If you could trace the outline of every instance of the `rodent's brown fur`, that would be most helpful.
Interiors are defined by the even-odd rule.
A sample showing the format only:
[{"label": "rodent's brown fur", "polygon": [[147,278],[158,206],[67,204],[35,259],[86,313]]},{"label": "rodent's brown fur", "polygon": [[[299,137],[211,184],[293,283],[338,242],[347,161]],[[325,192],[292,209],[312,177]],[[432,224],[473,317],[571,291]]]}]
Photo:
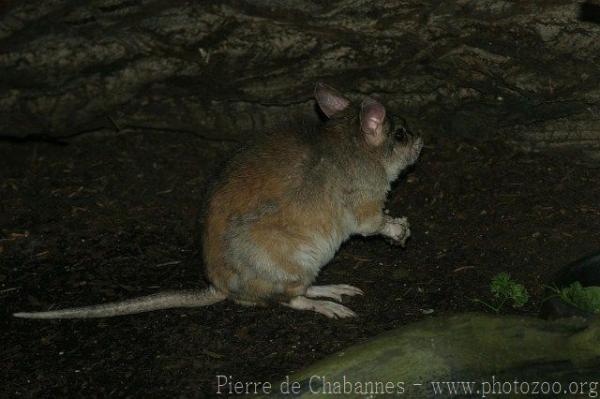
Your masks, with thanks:
[{"label": "rodent's brown fur", "polygon": [[329,262],[342,242],[354,234],[382,234],[404,243],[410,232],[405,218],[393,219],[383,213],[385,199],[391,183],[404,168],[416,160],[422,146],[420,138],[406,136],[398,140],[382,105],[369,98],[358,107],[331,88],[317,84],[316,99],[330,119],[317,129],[288,128],[272,133],[240,152],[230,161],[212,189],[208,203],[202,237],[203,254],[206,273],[211,285],[210,290],[197,292],[197,302],[189,292],[186,301],[177,302],[177,293],[160,294],[150,297],[153,305],[147,305],[143,298],[119,303],[120,311],[109,310],[113,304],[51,312],[16,314],[21,317],[97,317],[181,306],[201,306],[227,298],[243,304],[265,304],[277,302],[299,309],[311,309],[331,317],[347,317],[355,314],[342,305],[333,302],[310,299],[316,297],[339,299],[341,295],[362,294],[359,289],[345,285],[311,287],[320,269]]}]

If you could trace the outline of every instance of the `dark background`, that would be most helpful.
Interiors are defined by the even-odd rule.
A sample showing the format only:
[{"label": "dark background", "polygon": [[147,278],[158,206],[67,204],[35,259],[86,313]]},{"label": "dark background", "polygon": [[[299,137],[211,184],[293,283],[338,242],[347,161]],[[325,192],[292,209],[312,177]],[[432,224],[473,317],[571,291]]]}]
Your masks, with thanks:
[{"label": "dark background", "polygon": [[[536,315],[545,296],[544,287],[562,265],[598,249],[600,240],[600,180],[596,153],[600,148],[600,28],[596,4],[561,1],[274,1],[175,2],[119,0],[2,2],[0,13],[0,291],[2,302],[1,397],[212,397],[217,374],[231,375],[242,381],[271,381],[373,335],[423,318],[467,311],[486,311],[472,299],[490,300],[489,280],[504,270],[528,288],[532,299],[523,309],[503,308],[503,312]],[[329,320],[319,315],[282,308],[246,308],[226,302],[196,310],[177,310],[90,321],[34,321],[12,319],[11,312],[90,304],[128,298],[162,290],[204,286],[197,236],[200,206],[209,178],[236,147],[285,121],[317,120],[311,95],[316,80],[325,81],[353,97],[377,96],[415,132],[425,136],[426,144],[421,159],[389,195],[390,213],[409,217],[414,234],[405,251],[378,238],[350,240],[320,276],[318,283],[349,283],[364,289],[366,296],[347,301],[359,319]]]}]

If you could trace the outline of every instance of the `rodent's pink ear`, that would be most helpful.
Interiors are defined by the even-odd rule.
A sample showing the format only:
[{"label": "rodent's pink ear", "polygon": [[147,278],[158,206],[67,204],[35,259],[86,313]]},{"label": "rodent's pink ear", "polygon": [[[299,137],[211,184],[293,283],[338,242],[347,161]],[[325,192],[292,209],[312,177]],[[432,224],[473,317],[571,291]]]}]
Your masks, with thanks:
[{"label": "rodent's pink ear", "polygon": [[361,129],[364,134],[366,139],[369,144],[377,146],[383,143],[385,139],[385,136],[383,126],[386,114],[386,111],[384,106],[375,100],[367,97],[362,103],[360,117],[361,125]]},{"label": "rodent's pink ear", "polygon": [[346,108],[350,105],[350,101],[333,88],[323,83],[318,82],[315,87],[315,98],[321,109],[327,117],[330,117]]}]

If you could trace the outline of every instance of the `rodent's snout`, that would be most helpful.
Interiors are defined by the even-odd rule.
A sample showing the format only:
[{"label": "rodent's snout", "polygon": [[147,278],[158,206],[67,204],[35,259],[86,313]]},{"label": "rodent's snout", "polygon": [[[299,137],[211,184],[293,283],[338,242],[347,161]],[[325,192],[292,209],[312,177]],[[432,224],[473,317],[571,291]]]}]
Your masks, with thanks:
[{"label": "rodent's snout", "polygon": [[409,154],[410,163],[414,163],[419,156],[423,147],[423,140],[420,135],[414,134],[407,132],[401,144]]},{"label": "rodent's snout", "polygon": [[414,139],[413,144],[414,149],[417,154],[417,156],[419,155],[422,149],[424,144],[423,140],[420,136],[416,136]]}]

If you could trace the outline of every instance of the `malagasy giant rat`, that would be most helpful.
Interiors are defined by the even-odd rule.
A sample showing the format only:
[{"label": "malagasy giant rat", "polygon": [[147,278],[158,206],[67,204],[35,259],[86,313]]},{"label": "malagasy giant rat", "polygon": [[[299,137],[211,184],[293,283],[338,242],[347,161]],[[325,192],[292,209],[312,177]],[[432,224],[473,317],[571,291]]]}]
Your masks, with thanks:
[{"label": "malagasy giant rat", "polygon": [[[328,120],[315,130],[289,128],[270,134],[238,154],[228,164],[209,197],[203,233],[204,262],[210,286],[203,290],[166,292],[114,303],[44,312],[15,313],[15,317],[44,319],[108,317],[169,308],[206,306],[229,298],[238,303],[249,305],[280,303],[295,309],[310,310],[335,318],[357,316],[353,311],[339,303],[341,296],[363,294],[360,289],[347,284],[312,286],[320,269],[331,260],[341,244],[353,234],[370,235],[380,234],[403,244],[410,234],[407,218],[393,218],[384,214],[384,203],[391,184],[403,169],[415,162],[422,148],[422,139],[409,134],[403,129],[395,130],[382,104],[368,96],[359,104],[355,104],[331,87],[318,82],[315,89],[316,101]],[[328,298],[335,301],[315,299]]]}]

